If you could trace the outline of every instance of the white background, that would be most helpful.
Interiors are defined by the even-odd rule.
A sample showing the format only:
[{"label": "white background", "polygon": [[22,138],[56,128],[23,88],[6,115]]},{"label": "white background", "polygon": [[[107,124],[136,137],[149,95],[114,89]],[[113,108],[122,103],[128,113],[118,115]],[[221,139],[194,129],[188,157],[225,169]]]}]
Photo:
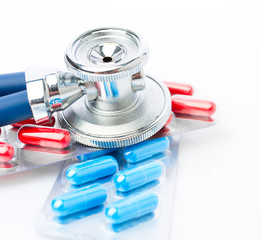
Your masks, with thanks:
[{"label": "white background", "polygon": [[[63,53],[68,42],[82,32],[96,27],[109,26],[126,27],[138,32],[148,41],[151,55],[145,69],[146,73],[165,81],[186,82],[192,85],[218,104],[218,108],[230,119],[219,126],[184,134],[181,141],[177,177],[173,218],[172,239],[179,240],[198,239],[202,240],[217,239],[261,239],[261,126],[261,88],[261,0],[194,0],[126,1],[102,0],[82,1],[78,0],[70,1],[47,0],[43,1],[5,1],[1,0],[0,7],[0,73],[24,70],[29,65],[63,65]],[[35,221],[59,171],[59,164],[0,178],[0,240],[17,239],[44,239],[35,230]]]}]

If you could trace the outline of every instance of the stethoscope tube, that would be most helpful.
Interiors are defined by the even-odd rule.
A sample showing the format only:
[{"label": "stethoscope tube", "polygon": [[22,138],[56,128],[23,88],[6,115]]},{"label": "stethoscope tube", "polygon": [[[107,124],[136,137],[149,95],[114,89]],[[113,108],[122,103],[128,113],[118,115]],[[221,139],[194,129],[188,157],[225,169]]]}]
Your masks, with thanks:
[{"label": "stethoscope tube", "polygon": [[[0,126],[3,126],[22,121],[33,117],[30,105],[28,101],[27,91],[25,90],[18,92],[14,93],[4,96],[0,97]],[[15,87],[11,89],[15,90]]]},{"label": "stethoscope tube", "polygon": [[[26,90],[25,72],[15,72],[17,73],[0,74],[0,97],[4,96],[18,92],[25,90]],[[1,104],[0,107],[1,109]]]},{"label": "stethoscope tube", "polygon": [[19,73],[1,74],[0,77],[0,127],[23,121],[33,117],[36,123],[43,123],[51,121],[51,115],[55,112],[60,111],[65,109],[84,95],[88,93],[87,97],[88,101],[96,99],[98,94],[96,89],[93,84],[87,83],[82,83],[80,79],[67,72],[59,72],[51,73],[36,79],[28,77],[25,80],[25,75],[24,71]]}]

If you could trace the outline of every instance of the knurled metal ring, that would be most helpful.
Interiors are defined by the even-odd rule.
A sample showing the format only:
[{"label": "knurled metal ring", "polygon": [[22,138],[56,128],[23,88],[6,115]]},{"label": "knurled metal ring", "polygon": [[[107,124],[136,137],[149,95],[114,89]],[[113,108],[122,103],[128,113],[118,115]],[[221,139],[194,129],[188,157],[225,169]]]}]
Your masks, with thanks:
[{"label": "knurled metal ring", "polygon": [[68,47],[65,54],[65,61],[69,71],[73,73],[76,76],[87,81],[98,82],[109,81],[113,81],[133,75],[141,71],[148,58],[148,47],[143,39],[132,31],[126,29],[112,28],[101,28],[86,32],[81,35],[71,42]]}]

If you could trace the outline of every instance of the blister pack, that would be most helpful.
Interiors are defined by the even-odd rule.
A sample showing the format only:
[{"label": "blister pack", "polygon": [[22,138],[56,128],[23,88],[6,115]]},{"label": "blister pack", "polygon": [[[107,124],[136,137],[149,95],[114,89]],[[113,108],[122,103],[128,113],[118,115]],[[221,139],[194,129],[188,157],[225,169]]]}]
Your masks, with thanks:
[{"label": "blister pack", "polygon": [[[7,145],[11,150],[4,152],[0,151],[0,175],[5,175],[51,164],[85,154],[96,152],[102,150],[97,148],[93,148],[79,144],[70,137],[70,132],[60,128],[58,122],[51,126],[38,126],[30,124],[18,125],[21,123],[7,126],[1,128],[0,143],[0,148],[5,149]],[[19,133],[21,137],[18,137]],[[47,138],[46,135],[50,135]]]},{"label": "blister pack", "polygon": [[172,217],[171,213],[174,197],[175,174],[178,154],[179,136],[172,136],[152,139],[132,146],[123,148],[102,156],[87,160],[83,157],[65,161],[60,173],[37,221],[37,228],[40,233],[46,236],[64,239],[100,239],[104,240],[117,239],[125,240],[130,239],[168,239],[171,232],[171,221]]},{"label": "blister pack", "polygon": [[[55,163],[61,161],[70,159],[75,157],[94,152],[103,150],[97,148],[89,147],[78,143],[71,139],[70,143],[67,147],[63,148],[58,148],[48,147],[37,145],[28,144],[21,142],[18,138],[19,127],[9,126],[1,127],[0,143],[10,146],[11,144],[12,152],[6,152],[7,157],[7,161],[1,159],[0,166],[0,176],[27,170]],[[170,122],[162,129],[155,135],[151,138],[157,137],[161,137],[174,135],[193,130],[211,126],[216,124],[216,120],[212,119],[208,121],[185,115],[183,116],[176,116],[172,113],[169,120]],[[60,128],[59,124],[56,123],[53,127],[56,129]],[[2,153],[1,158],[3,159],[4,155]],[[26,125],[22,127],[29,127]],[[51,128],[49,127],[43,127],[46,128]]]},{"label": "blister pack", "polygon": [[[93,152],[101,151],[101,149],[90,147],[77,143],[72,136],[69,141],[65,137],[71,133],[68,129],[63,129],[55,113],[50,123],[36,126],[33,119],[28,120],[10,125],[1,128],[0,139],[0,175],[5,175],[22,171],[74,158],[78,156],[91,154]],[[214,125],[220,121],[220,114],[216,109],[216,105],[210,101],[202,99],[200,94],[194,92],[193,88],[189,85],[177,83],[165,83],[171,94],[172,112],[168,121],[162,129],[155,135],[152,138],[171,136],[189,131],[207,127]],[[63,131],[61,133],[57,135],[57,131]],[[48,137],[45,136],[48,131]]]}]

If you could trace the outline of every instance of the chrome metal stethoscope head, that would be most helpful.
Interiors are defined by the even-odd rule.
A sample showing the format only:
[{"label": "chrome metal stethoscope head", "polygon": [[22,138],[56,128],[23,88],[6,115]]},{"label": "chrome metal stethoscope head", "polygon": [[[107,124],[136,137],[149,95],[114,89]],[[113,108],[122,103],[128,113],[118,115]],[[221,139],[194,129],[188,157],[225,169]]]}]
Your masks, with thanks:
[{"label": "chrome metal stethoscope head", "polygon": [[62,127],[68,128],[73,132],[75,140],[83,144],[96,147],[108,148],[115,147],[121,147],[137,143],[150,137],[162,128],[170,116],[171,108],[170,94],[166,87],[161,82],[144,75],[143,68],[148,58],[148,47],[142,38],[138,35],[129,30],[114,28],[102,28],[86,32],[75,39],[68,47],[65,56],[65,61],[68,68],[71,73],[84,81],[92,84],[97,91],[95,99],[88,100],[88,97],[82,98],[63,111],[59,113],[59,119]]}]

